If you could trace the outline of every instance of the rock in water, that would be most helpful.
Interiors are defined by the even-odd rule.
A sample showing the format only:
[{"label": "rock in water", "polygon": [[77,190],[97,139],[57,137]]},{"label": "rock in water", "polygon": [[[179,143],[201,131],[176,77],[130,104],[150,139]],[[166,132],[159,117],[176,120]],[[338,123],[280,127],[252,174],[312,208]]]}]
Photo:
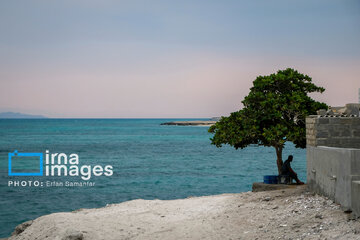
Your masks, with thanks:
[{"label": "rock in water", "polygon": [[16,227],[13,233],[12,232],[12,236],[19,235],[21,233],[33,223],[33,220],[29,220],[31,221],[27,221],[17,226]]}]

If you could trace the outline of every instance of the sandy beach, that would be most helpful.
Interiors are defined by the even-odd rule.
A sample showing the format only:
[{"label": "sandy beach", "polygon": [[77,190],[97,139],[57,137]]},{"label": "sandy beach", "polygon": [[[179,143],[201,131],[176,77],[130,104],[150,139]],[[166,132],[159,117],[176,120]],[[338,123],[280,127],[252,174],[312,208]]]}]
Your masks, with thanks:
[{"label": "sandy beach", "polygon": [[63,213],[56,213],[40,217],[23,225],[19,225],[16,230],[17,234],[8,239],[14,240],[19,239],[111,239],[360,239],[360,222],[353,219],[351,214],[344,213],[339,206],[326,198],[306,192],[305,186],[300,186],[293,189],[280,190],[264,192],[248,192],[236,194],[226,194],[211,196],[197,197],[175,200],[135,200],[111,205],[97,209],[81,209],[73,212]]}]

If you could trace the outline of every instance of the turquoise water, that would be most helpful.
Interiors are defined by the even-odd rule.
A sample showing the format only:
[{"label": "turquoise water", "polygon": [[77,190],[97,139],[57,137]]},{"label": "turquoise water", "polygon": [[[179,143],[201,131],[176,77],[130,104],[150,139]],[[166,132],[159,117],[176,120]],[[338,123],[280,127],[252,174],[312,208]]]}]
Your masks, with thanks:
[{"label": "turquoise water", "polygon": [[[276,155],[273,148],[251,146],[245,149],[238,150],[228,147],[217,148],[209,143],[211,135],[207,131],[208,127],[180,126],[160,126],[161,122],[172,121],[176,119],[24,119],[16,119],[10,120],[0,119],[0,237],[5,237],[9,235],[17,224],[50,213],[62,211],[70,211],[81,208],[94,208],[138,198],[147,199],[172,199],[226,193],[236,193],[251,190],[251,184],[255,181],[262,181],[263,175],[276,174]],[[75,181],[81,181],[80,177],[50,177],[8,176],[8,154],[16,149],[20,152],[44,152],[48,149],[51,153],[60,152],[68,154],[75,153],[79,155],[80,165],[112,165],[115,173],[110,176],[92,177],[90,181],[95,182],[95,186],[91,187],[8,187],[8,180]],[[301,179],[305,181],[306,171],[306,157],[304,149],[297,149],[289,142],[284,151],[284,156],[293,153],[294,157],[293,167],[298,173]]]}]

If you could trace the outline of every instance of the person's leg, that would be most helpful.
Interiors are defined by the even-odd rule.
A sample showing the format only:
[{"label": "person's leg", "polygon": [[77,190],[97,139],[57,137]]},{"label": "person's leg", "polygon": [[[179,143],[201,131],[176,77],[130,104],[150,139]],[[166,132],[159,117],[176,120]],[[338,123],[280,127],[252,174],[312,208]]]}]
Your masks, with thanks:
[{"label": "person's leg", "polygon": [[288,172],[290,173],[288,174],[291,178],[295,179],[296,183],[299,184],[305,184],[299,180],[296,173],[292,172]]}]

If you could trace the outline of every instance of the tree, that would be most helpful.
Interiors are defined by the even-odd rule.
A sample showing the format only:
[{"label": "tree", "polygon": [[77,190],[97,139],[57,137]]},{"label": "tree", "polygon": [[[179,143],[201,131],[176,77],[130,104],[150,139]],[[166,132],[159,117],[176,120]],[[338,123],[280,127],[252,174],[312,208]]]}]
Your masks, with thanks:
[{"label": "tree", "polygon": [[244,107],[240,110],[232,113],[227,117],[223,117],[215,124],[209,128],[209,132],[214,133],[211,139],[212,143],[220,148],[223,144],[228,144],[236,149],[240,148],[244,148],[251,144],[255,144],[268,147],[275,147],[277,158],[277,164],[279,175],[283,164],[282,157],[282,152],[287,141],[293,142],[297,148],[306,148],[306,135],[305,118],[309,115],[316,114],[316,110],[328,108],[325,103],[318,102],[309,97],[307,93],[318,92],[322,93],[325,89],[312,83],[312,79],[308,76],[304,75],[293,69],[289,68],[285,70],[279,70],[276,74],[272,74],[268,76],[258,76],[254,82],[249,94],[242,102]]}]

